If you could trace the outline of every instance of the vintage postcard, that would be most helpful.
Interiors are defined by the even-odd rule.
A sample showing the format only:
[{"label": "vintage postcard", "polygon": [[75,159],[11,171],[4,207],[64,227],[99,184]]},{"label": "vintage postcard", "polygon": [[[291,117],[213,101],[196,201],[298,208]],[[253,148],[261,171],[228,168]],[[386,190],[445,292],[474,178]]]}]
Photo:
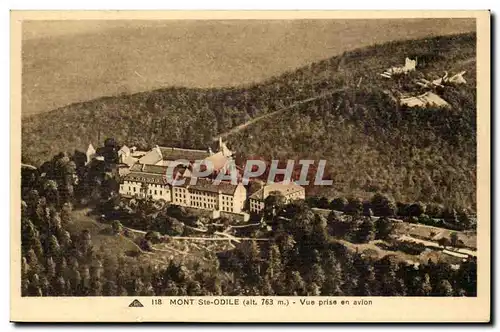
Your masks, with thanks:
[{"label": "vintage postcard", "polygon": [[12,11],[11,16],[12,105],[11,112],[11,321],[22,322],[490,322],[490,12],[486,11],[105,11]]}]

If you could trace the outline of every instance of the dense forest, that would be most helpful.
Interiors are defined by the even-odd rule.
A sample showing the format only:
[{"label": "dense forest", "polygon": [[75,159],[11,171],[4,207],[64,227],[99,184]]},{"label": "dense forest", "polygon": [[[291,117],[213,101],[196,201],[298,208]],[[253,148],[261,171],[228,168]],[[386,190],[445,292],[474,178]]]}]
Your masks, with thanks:
[{"label": "dense forest", "polygon": [[[23,119],[22,128],[22,162],[40,165],[46,157],[64,151],[84,150],[91,141],[95,146],[99,137],[114,137],[120,142],[145,148],[155,144],[191,148],[206,148],[217,135],[249,120],[309,98],[321,97],[265,119],[227,138],[230,147],[239,153],[241,158],[327,159],[326,177],[334,181],[333,187],[307,187],[308,193],[332,198],[342,196],[370,197],[376,192],[383,192],[398,201],[419,201],[475,210],[476,196],[476,119],[475,34],[457,35],[388,43],[353,51],[292,71],[258,84],[234,88],[190,89],[173,87],[154,91],[104,98],[77,104]],[[452,74],[466,69],[467,84],[459,87],[450,86],[439,92],[451,105],[451,109],[417,108],[407,109],[394,102],[400,92],[422,92],[410,83],[417,78],[433,79],[442,76],[445,70]],[[406,56],[418,59],[417,71],[406,77],[389,80],[381,78],[379,73],[389,67],[403,64]]]},{"label": "dense forest", "polygon": [[[202,259],[178,260],[164,260],[159,264],[148,258],[149,242],[154,240],[149,231],[141,242],[143,250],[133,255],[101,246],[96,248],[93,243],[93,229],[78,227],[80,223],[73,212],[84,207],[91,207],[99,214],[103,211],[118,211],[120,198],[116,194],[117,175],[113,166],[118,147],[113,140],[106,140],[106,145],[98,150],[107,158],[84,165],[79,154],[69,155],[61,152],[37,170],[23,168],[21,220],[22,244],[22,295],[35,296],[206,295],[242,295],[421,296],[476,296],[476,259],[472,257],[455,266],[443,262],[435,263],[430,260],[425,264],[413,264],[396,259],[395,255],[388,255],[379,259],[372,259],[364,254],[349,250],[338,240],[344,238],[357,242],[366,242],[373,238],[387,238],[391,231],[391,222],[385,217],[375,222],[361,215],[361,209],[353,210],[351,227],[345,228],[345,224],[333,214],[327,218],[317,214],[303,201],[287,204],[277,196],[268,196],[263,218],[264,226],[246,235],[258,238],[265,236],[270,240],[265,242],[249,241],[241,243],[233,249],[206,253]],[[158,225],[173,225],[173,218],[159,211],[149,224],[140,216],[153,207],[145,200],[134,218],[144,222],[143,227],[173,235],[184,233],[183,229],[157,229]],[[370,204],[379,213],[392,213],[387,210],[394,207],[380,195],[375,195]],[[115,221],[107,227],[108,237],[125,238],[131,236],[122,230],[121,222]],[[170,209],[179,210],[174,206],[165,208],[165,213],[172,215]],[[410,209],[420,213],[417,206]],[[343,207],[348,212],[350,203]]]}]

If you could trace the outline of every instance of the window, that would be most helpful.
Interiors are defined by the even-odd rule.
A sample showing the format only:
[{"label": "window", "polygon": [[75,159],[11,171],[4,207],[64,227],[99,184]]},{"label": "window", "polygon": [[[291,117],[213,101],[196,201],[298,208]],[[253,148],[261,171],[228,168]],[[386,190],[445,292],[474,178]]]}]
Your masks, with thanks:
[{"label": "window", "polygon": [[157,195],[157,190],[154,190],[154,194]]},{"label": "window", "polygon": [[134,187],[133,190],[133,192],[136,192],[136,187]]}]

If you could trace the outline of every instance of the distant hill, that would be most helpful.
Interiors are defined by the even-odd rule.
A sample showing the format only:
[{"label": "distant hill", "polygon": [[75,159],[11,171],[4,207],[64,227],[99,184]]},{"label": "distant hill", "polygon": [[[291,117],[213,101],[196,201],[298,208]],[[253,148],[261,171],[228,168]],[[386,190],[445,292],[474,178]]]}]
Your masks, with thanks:
[{"label": "distant hill", "polygon": [[[341,195],[369,196],[378,191],[394,196],[397,200],[433,202],[475,209],[476,173],[476,118],[475,33],[382,44],[356,50],[288,72],[259,84],[245,86],[211,89],[171,88],[114,97],[107,97],[67,106],[53,111],[22,119],[23,162],[39,164],[60,151],[84,150],[90,141],[95,145],[100,130],[102,139],[112,137],[129,145],[147,146],[153,144],[205,149],[214,137],[250,120],[299,101],[320,95],[326,96],[258,122],[227,138],[232,149],[240,152],[245,157],[327,159],[327,176],[335,180],[332,188],[309,188],[310,192],[331,197]],[[392,99],[399,91],[418,92],[411,82],[415,77],[438,78],[446,70],[452,74],[466,69],[467,85],[458,87],[450,87],[440,94],[451,104],[451,109],[399,109]],[[411,76],[397,80],[386,80],[379,76],[380,71],[392,66],[403,64],[406,56],[419,58],[419,70]]]}]

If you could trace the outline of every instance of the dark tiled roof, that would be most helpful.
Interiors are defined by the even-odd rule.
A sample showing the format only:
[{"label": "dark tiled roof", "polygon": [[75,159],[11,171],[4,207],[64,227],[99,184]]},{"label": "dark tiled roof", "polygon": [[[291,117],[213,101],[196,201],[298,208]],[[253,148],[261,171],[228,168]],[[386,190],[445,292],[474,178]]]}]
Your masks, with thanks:
[{"label": "dark tiled roof", "polygon": [[200,178],[198,178],[195,185],[190,185],[190,178],[185,178],[184,184],[180,186],[191,189],[208,192],[218,193],[219,191],[223,194],[229,195],[233,195],[237,187],[237,185],[232,184],[228,182],[219,182],[216,184],[211,180]]},{"label": "dark tiled roof", "polygon": [[142,164],[136,163],[130,168],[131,172],[137,172],[146,173],[157,174],[166,175],[168,167],[166,166],[154,165]]},{"label": "dark tiled roof", "polygon": [[210,156],[208,151],[176,148],[168,147],[159,147],[164,160],[178,160],[185,159],[192,162],[196,160],[202,160]]},{"label": "dark tiled roof", "polygon": [[259,200],[263,200],[263,193],[264,191],[262,187],[261,189],[260,189],[252,194],[249,198]]}]

